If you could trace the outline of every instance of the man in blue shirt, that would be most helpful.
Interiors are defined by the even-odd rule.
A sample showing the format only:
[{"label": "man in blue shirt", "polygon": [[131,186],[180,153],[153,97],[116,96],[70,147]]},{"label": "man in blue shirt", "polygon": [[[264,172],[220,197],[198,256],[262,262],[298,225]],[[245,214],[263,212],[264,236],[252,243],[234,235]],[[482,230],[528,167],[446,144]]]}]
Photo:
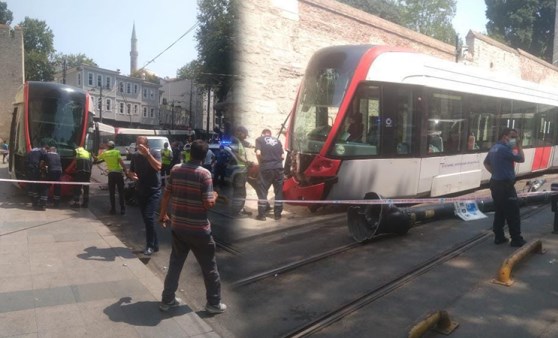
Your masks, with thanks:
[{"label": "man in blue shirt", "polygon": [[[505,128],[501,131],[499,140],[489,151],[484,161],[484,166],[492,175],[490,182],[490,189],[494,204],[495,210],[493,225],[493,231],[495,235],[495,244],[502,244],[508,242],[508,238],[505,237],[503,228],[507,220],[512,247],[522,247],[526,242],[521,235],[520,222],[520,215],[517,194],[514,186],[515,180],[514,162],[522,163],[525,159],[521,143],[517,136],[517,132],[515,129]],[[514,148],[517,148],[517,153],[514,153]]]}]

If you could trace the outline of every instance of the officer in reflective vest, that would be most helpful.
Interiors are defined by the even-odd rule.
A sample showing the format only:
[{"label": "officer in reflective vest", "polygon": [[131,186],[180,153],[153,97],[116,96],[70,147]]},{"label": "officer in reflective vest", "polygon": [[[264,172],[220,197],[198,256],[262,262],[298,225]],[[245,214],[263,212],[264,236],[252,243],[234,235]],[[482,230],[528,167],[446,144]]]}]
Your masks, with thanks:
[{"label": "officer in reflective vest", "polygon": [[172,160],[173,158],[173,153],[171,149],[169,149],[169,144],[165,141],[164,146],[164,147],[161,151],[162,168],[161,169],[161,178],[162,186],[165,186],[165,179],[170,173]]},{"label": "officer in reflective vest", "polygon": [[[75,148],[76,168],[74,175],[74,182],[85,182],[89,183],[91,175],[92,159],[90,152],[89,152],[82,147]],[[75,185],[74,190],[73,202],[70,206],[77,208],[81,207],[86,208],[88,207],[89,195],[89,185]],[[83,189],[83,193],[82,202],[80,206],[80,197],[82,193]]]}]

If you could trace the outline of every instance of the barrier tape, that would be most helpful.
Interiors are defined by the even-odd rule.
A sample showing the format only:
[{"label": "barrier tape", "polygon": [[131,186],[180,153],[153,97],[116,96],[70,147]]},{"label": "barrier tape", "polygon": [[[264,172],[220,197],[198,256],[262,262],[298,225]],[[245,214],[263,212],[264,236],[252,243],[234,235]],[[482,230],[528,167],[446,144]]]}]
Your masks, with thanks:
[{"label": "barrier tape", "polygon": [[[438,198],[422,198],[384,199],[367,200],[363,199],[353,200],[274,200],[274,203],[309,204],[321,204],[344,205],[379,205],[402,204],[441,204],[468,201],[477,201],[485,198],[480,197],[442,197]],[[83,182],[42,181],[13,179],[8,179],[0,178],[0,182],[25,183],[51,184],[70,185],[104,185],[107,183]],[[538,192],[522,193],[518,194],[518,198],[530,196],[543,195],[549,196],[558,194],[558,191],[544,191]],[[269,200],[264,200],[249,198],[241,199],[233,198],[232,201],[252,201],[265,203]]]},{"label": "barrier tape", "polygon": [[[468,201],[474,201],[483,200],[483,197],[456,197],[426,198],[386,199],[367,200],[363,199],[357,200],[275,200],[274,202],[282,203],[303,204],[332,204],[347,205],[345,204],[354,205],[374,205],[397,204],[416,204],[420,203],[425,204],[441,204]],[[540,192],[522,193],[518,194],[518,198],[530,196],[543,195],[554,195],[558,194],[558,191],[544,191]],[[235,200],[240,200],[262,202],[268,202],[267,200],[263,200],[248,198],[244,199],[232,199]],[[487,197],[491,199],[488,195]]]},{"label": "barrier tape", "polygon": [[82,182],[78,182],[50,181],[46,181],[42,180],[38,181],[34,180],[30,180],[10,179],[6,179],[0,178],[0,182],[24,183],[29,183],[46,184],[50,184],[71,185],[92,185],[101,184],[101,183]]}]

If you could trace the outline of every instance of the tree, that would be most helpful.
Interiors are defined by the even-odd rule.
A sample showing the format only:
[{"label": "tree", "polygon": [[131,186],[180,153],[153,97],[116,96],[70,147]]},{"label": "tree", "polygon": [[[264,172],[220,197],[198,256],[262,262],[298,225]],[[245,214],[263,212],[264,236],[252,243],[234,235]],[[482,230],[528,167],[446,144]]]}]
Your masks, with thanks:
[{"label": "tree", "polygon": [[402,15],[402,25],[420,33],[450,44],[455,43],[456,32],[451,22],[456,13],[456,0],[431,0],[427,1],[421,0],[398,0]]},{"label": "tree", "polygon": [[202,67],[199,61],[200,60],[194,60],[177,70],[177,78],[182,79],[195,79],[199,77],[200,77],[200,73],[202,73]]},{"label": "tree", "polygon": [[485,0],[487,7],[486,15],[488,19],[487,30],[489,36],[513,47],[522,49],[530,53],[552,63],[552,52],[554,32],[554,25],[556,0]]},{"label": "tree", "polygon": [[7,3],[0,1],[0,24],[9,25],[10,25],[13,19],[13,14],[7,7]]},{"label": "tree", "polygon": [[54,51],[53,43],[54,35],[51,30],[44,21],[25,17],[24,21],[19,24],[23,29],[24,50],[25,80],[50,81],[53,79],[54,69],[53,63],[49,61],[53,55]]},{"label": "tree", "polygon": [[214,89],[218,101],[223,101],[232,85],[234,76],[234,55],[235,23],[237,16],[236,10],[237,10],[236,0],[198,0],[199,11],[197,16],[199,23],[199,28],[196,36],[197,40],[198,60],[196,65],[199,70],[196,77],[196,81]]},{"label": "tree", "polygon": [[387,20],[444,42],[453,44],[455,40],[456,32],[451,22],[455,15],[456,11],[456,0],[349,0],[337,0],[339,1]]},{"label": "tree", "polygon": [[89,65],[97,67],[98,66],[94,61],[94,60],[81,53],[77,54],[69,54],[57,53],[53,56],[52,60],[54,67],[61,69],[64,64],[64,60],[66,63],[66,68],[70,68],[77,67],[83,64],[85,65]]}]

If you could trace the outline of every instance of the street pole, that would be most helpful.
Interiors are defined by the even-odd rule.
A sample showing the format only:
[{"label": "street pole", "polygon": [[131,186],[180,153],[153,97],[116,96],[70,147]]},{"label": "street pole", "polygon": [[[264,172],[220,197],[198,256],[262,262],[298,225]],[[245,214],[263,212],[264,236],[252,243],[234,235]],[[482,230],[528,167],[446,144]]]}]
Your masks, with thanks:
[{"label": "street pole", "polygon": [[102,91],[102,83],[100,87],[100,110],[99,115],[100,113],[100,121],[102,124],[103,120],[102,113],[103,108]]},{"label": "street pole", "polygon": [[174,130],[174,116],[175,118],[174,111],[174,99],[171,106],[171,130]]}]

